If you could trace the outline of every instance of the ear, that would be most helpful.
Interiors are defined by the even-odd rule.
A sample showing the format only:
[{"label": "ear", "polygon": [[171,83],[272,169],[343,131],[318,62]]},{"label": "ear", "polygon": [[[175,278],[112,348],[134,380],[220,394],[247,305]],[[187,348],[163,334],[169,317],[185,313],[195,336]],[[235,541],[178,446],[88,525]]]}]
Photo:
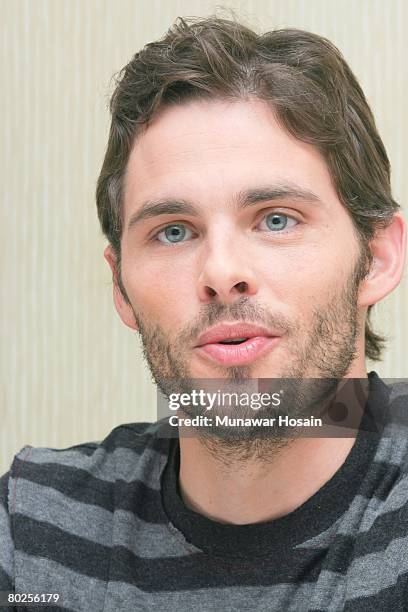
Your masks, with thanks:
[{"label": "ear", "polygon": [[116,268],[116,259],[111,245],[108,245],[104,251],[104,256],[110,267],[112,272],[113,288],[113,298],[116,309],[123,323],[132,329],[138,330],[138,326],[135,320],[135,317],[131,305],[127,303],[120,289],[118,279]]},{"label": "ear", "polygon": [[392,222],[387,228],[378,230],[370,243],[370,247],[373,257],[370,272],[363,280],[360,286],[358,304],[362,307],[377,303],[393,291],[400,282],[404,269],[406,250],[406,224],[401,213],[395,213]]}]

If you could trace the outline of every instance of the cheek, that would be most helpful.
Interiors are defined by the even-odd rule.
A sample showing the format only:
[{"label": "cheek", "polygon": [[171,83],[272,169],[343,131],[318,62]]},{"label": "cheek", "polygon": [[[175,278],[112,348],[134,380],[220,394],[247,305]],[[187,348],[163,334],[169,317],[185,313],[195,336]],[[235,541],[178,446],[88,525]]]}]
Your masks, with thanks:
[{"label": "cheek", "polygon": [[129,297],[134,307],[148,320],[153,321],[161,326],[174,325],[180,326],[181,321],[186,318],[186,314],[189,310],[188,305],[192,298],[193,281],[189,267],[185,265],[180,267],[176,266],[170,262],[158,262],[153,259],[144,258],[139,260],[137,267],[131,264],[123,265],[122,277]]},{"label": "cheek", "polygon": [[333,249],[330,245],[317,242],[313,244],[308,244],[307,248],[290,248],[257,259],[256,263],[261,290],[263,285],[266,290],[271,304],[279,302],[285,310],[297,319],[305,319],[320,306],[324,307],[345,285],[352,269],[352,262],[350,249],[347,253],[347,258],[337,249]]},{"label": "cheek", "polygon": [[327,272],[327,267],[323,267],[321,263],[322,259],[319,249],[309,247],[305,248],[300,245],[291,245],[284,248],[275,248],[263,249],[258,252],[258,257],[253,250],[252,266],[260,281],[278,292],[287,295],[291,294],[295,295],[302,292],[307,287],[314,284],[323,272]]}]

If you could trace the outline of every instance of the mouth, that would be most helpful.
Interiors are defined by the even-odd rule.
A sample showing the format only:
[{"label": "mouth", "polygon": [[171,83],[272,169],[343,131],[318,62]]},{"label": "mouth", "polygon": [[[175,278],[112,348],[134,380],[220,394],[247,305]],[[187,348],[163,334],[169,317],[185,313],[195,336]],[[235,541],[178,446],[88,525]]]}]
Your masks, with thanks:
[{"label": "mouth", "polygon": [[250,364],[274,348],[280,340],[280,336],[255,336],[248,338],[237,338],[208,343],[195,347],[199,355],[213,362],[226,366]]}]

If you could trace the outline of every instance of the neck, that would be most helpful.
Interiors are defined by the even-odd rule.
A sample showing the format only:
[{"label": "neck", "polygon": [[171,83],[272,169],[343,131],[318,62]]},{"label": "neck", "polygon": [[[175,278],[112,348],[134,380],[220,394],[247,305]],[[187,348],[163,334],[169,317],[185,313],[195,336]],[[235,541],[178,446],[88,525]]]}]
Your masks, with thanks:
[{"label": "neck", "polygon": [[[228,463],[217,458],[216,443],[210,448],[198,437],[180,435],[180,467],[179,482],[181,494],[186,505],[193,510],[217,522],[235,524],[248,524],[267,521],[286,515],[300,506],[316,493],[335,474],[345,461],[355,442],[358,429],[347,430],[348,437],[292,438],[276,448],[266,462],[254,457],[244,460],[234,460],[233,453],[229,448]],[[360,405],[359,423],[364,407]],[[223,451],[220,446],[220,458]]]}]

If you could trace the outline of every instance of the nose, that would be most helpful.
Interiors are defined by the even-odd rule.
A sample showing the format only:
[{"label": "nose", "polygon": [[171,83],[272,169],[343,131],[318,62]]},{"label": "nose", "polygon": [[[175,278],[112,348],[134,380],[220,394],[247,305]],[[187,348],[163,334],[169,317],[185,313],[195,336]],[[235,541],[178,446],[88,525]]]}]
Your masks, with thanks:
[{"label": "nose", "polygon": [[250,296],[255,295],[258,291],[258,284],[253,270],[251,267],[250,256],[237,249],[228,249],[224,246],[223,248],[214,248],[207,252],[198,282],[198,287],[199,299],[204,303],[215,302],[221,302],[226,304],[230,304],[244,296]]}]

